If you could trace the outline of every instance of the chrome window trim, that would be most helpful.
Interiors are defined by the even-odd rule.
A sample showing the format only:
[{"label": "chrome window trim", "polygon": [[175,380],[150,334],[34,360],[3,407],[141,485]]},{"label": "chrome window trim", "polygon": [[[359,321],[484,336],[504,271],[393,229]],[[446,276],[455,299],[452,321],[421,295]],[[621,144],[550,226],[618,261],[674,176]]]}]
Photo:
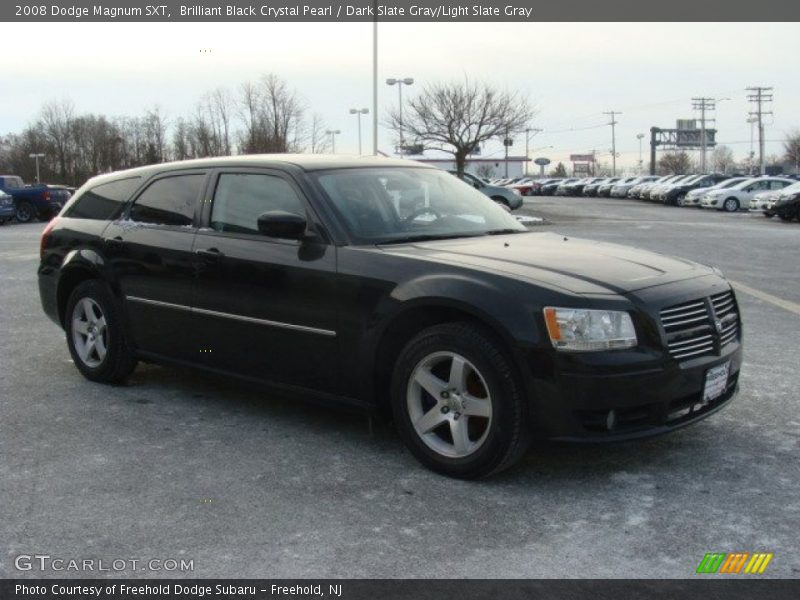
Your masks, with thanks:
[{"label": "chrome window trim", "polygon": [[274,327],[332,337],[336,337],[336,332],[329,330],[312,327],[257,318],[188,306],[134,296],[125,296],[126,300],[134,302],[200,314],[205,315],[236,320],[265,326]]}]

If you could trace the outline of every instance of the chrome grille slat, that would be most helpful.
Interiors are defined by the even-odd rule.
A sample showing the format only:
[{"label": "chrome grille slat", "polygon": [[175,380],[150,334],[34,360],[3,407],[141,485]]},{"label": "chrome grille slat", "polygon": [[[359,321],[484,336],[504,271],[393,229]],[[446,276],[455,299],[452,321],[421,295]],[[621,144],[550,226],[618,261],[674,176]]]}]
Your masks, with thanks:
[{"label": "chrome grille slat", "polygon": [[682,353],[674,353],[673,357],[677,359],[681,359],[699,355],[709,352],[713,352],[713,342],[707,346],[707,347],[690,352]]},{"label": "chrome grille slat", "polygon": [[[706,298],[689,301],[676,305],[667,307],[660,311],[661,324],[666,335],[667,350],[674,359],[681,361],[705,355],[712,355],[718,352],[721,347],[736,340],[739,334],[739,320],[738,311],[733,293],[729,290]],[[716,322],[720,330],[715,329]]]}]

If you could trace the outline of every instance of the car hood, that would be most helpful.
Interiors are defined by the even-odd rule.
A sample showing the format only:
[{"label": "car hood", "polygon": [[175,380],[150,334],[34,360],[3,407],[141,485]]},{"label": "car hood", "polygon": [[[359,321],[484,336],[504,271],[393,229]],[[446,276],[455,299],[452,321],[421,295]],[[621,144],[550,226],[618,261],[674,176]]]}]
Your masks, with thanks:
[{"label": "car hood", "polygon": [[492,272],[557,288],[577,294],[619,294],[707,275],[713,272],[711,268],[689,261],[631,247],[568,237],[552,233],[529,233],[435,241],[410,244],[380,246],[380,250],[387,253]]}]

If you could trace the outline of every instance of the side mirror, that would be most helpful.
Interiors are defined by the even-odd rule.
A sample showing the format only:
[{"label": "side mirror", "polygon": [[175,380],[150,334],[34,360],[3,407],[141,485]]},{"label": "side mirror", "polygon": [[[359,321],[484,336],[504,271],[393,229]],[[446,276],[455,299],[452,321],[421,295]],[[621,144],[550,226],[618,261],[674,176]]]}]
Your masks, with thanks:
[{"label": "side mirror", "polygon": [[266,236],[283,239],[291,239],[300,240],[305,236],[307,225],[307,221],[305,217],[300,215],[283,211],[269,211],[259,215],[257,223],[259,232]]}]

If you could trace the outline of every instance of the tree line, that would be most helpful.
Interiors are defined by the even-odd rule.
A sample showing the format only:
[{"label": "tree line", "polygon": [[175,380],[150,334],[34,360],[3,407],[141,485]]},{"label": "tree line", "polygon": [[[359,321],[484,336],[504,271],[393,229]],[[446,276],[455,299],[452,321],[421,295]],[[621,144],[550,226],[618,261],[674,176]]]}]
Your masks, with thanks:
[{"label": "tree line", "polygon": [[267,74],[256,81],[245,82],[235,90],[218,88],[204,95],[197,103],[192,113],[171,119],[158,107],[150,108],[140,115],[112,117],[94,114],[79,114],[70,100],[47,102],[37,117],[20,132],[0,138],[0,171],[19,175],[27,182],[35,181],[36,169],[32,154],[45,154],[39,161],[40,181],[78,186],[96,174],[173,160],[254,153],[325,152],[329,144],[322,119],[311,112],[303,98],[282,79],[273,74]]}]

